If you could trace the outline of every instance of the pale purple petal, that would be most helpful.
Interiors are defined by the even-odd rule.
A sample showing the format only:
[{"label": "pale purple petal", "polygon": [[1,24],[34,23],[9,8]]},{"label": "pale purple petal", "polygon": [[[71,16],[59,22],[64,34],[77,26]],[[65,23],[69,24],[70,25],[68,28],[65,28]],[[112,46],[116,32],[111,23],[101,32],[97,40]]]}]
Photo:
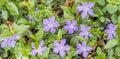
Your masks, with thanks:
[{"label": "pale purple petal", "polygon": [[88,11],[89,15],[94,16],[94,13],[92,9],[89,9]]},{"label": "pale purple petal", "polygon": [[82,46],[86,46],[86,43],[84,42],[82,42]]},{"label": "pale purple petal", "polygon": [[89,46],[86,47],[87,51],[91,51],[93,49]]},{"label": "pale purple petal", "polygon": [[108,39],[112,39],[113,36],[110,34],[108,35]]},{"label": "pale purple petal", "polygon": [[84,38],[87,39],[89,38],[88,35],[85,35]]},{"label": "pale purple petal", "polygon": [[16,40],[20,38],[20,35],[16,34],[12,36],[14,37],[13,38]]},{"label": "pale purple petal", "polygon": [[56,29],[52,28],[51,27],[50,31],[53,35],[56,31]]},{"label": "pale purple petal", "polygon": [[31,55],[34,56],[37,54],[37,49],[36,51],[35,49],[31,51]]},{"label": "pale purple petal", "polygon": [[60,45],[57,41],[56,42],[55,40],[54,45],[56,47]]},{"label": "pale purple petal", "polygon": [[74,30],[73,29],[69,29],[68,32],[70,34],[74,33]]},{"label": "pale purple petal", "polygon": [[76,25],[77,23],[77,21],[76,20],[72,20],[72,23],[70,24]]},{"label": "pale purple petal", "polygon": [[49,18],[50,22],[54,22],[55,20],[55,16],[53,16]]},{"label": "pale purple petal", "polygon": [[66,22],[67,25],[71,24],[71,23],[68,19]]},{"label": "pale purple petal", "polygon": [[88,5],[89,8],[91,8],[96,4],[93,2],[89,2]]},{"label": "pale purple petal", "polygon": [[61,25],[57,22],[55,22],[54,25],[55,28],[57,28]]},{"label": "pale purple petal", "polygon": [[88,55],[88,52],[86,51],[87,52],[83,52],[82,56],[85,57],[89,56]]},{"label": "pale purple petal", "polygon": [[88,6],[88,2],[84,2],[80,4],[84,5],[82,6]]},{"label": "pale purple petal", "polygon": [[78,26],[75,26],[74,29],[76,31],[78,31]]},{"label": "pale purple petal", "polygon": [[2,41],[1,46],[3,48],[7,46],[7,44],[8,40],[6,39]]},{"label": "pale purple petal", "polygon": [[77,54],[81,54],[82,53],[82,49],[81,51],[80,49],[76,51]]},{"label": "pale purple petal", "polygon": [[42,56],[42,54],[43,54],[41,50],[38,50],[38,55]]},{"label": "pale purple petal", "polygon": [[81,44],[78,43],[77,46],[77,48],[81,48],[82,47]]},{"label": "pale purple petal", "polygon": [[77,9],[79,12],[83,11],[84,7],[82,6],[78,6]]},{"label": "pale purple petal", "polygon": [[43,46],[44,45],[44,41],[43,39],[40,43],[39,48]]},{"label": "pale purple petal", "polygon": [[49,21],[48,19],[43,19],[43,24],[46,25],[50,22]]},{"label": "pale purple petal", "polygon": [[66,41],[66,39],[63,39],[59,42],[63,45],[65,45]]},{"label": "pale purple petal", "polygon": [[54,53],[58,53],[59,51],[59,49],[58,48],[54,48],[53,51]]},{"label": "pale purple petal", "polygon": [[66,55],[66,52],[62,50],[60,52],[60,56],[62,57]]},{"label": "pale purple petal", "polygon": [[65,45],[64,48],[64,50],[68,51],[69,49],[70,51],[70,46],[69,45]]},{"label": "pale purple petal", "polygon": [[48,48],[45,46],[41,48],[41,51],[44,51]]},{"label": "pale purple petal", "polygon": [[50,28],[48,26],[44,26],[44,28],[43,28],[45,32],[48,32]]},{"label": "pale purple petal", "polygon": [[86,18],[87,16],[87,11],[83,11],[82,14],[82,18]]},{"label": "pale purple petal", "polygon": [[64,30],[68,30],[69,28],[68,24],[67,26],[66,24],[64,27]]},{"label": "pale purple petal", "polygon": [[32,41],[31,45],[33,49],[34,48],[35,49],[34,43]]}]

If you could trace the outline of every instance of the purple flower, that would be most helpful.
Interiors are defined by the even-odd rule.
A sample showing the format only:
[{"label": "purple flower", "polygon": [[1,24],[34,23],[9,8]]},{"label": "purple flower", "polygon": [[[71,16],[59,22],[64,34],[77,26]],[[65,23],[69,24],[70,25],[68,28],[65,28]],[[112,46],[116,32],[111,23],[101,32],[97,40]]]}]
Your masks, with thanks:
[{"label": "purple flower", "polygon": [[89,39],[87,38],[94,36],[88,31],[92,28],[90,27],[85,27],[83,24],[80,29],[82,31],[78,34],[81,36],[85,38],[85,39]]},{"label": "purple flower", "polygon": [[74,31],[78,31],[78,26],[75,26],[77,22],[76,20],[72,20],[72,21],[71,23],[68,19],[66,22],[66,25],[64,27],[65,30],[68,30],[69,35],[70,34],[74,33]]},{"label": "purple flower", "polygon": [[87,3],[89,2],[85,2],[80,4],[82,4],[82,6],[78,6],[77,8],[79,12],[82,12],[82,18],[86,18],[88,13],[90,15],[93,16],[94,16],[94,13],[92,9],[91,8],[96,4],[92,2]]},{"label": "purple flower", "polygon": [[118,38],[117,37],[116,33],[117,25],[115,25],[111,23],[109,25],[108,23],[107,29],[105,31],[108,35],[109,36],[106,38],[111,39],[114,37]]},{"label": "purple flower", "polygon": [[39,9],[37,7],[35,10],[35,13],[38,13]]},{"label": "purple flower", "polygon": [[56,31],[55,27],[56,28],[57,28],[61,25],[59,23],[55,21],[55,16],[53,16],[48,19],[44,19],[43,21],[44,27],[44,31],[47,32],[50,30],[50,32],[54,34]]},{"label": "purple flower", "polygon": [[33,50],[31,51],[31,55],[35,56],[37,54],[41,56],[42,56],[43,52],[45,51],[47,47],[45,45],[44,47],[44,43],[43,39],[40,43],[38,48],[36,49],[33,42],[32,45],[31,43]]},{"label": "purple flower", "polygon": [[78,43],[77,45],[77,49],[76,53],[78,54],[82,54],[83,57],[87,57],[89,53],[92,49],[92,47],[88,46],[87,47],[85,42],[81,42],[83,43],[81,44]]},{"label": "purple flower", "polygon": [[59,44],[56,40],[54,43],[54,47],[55,47],[53,51],[54,53],[58,54],[58,52],[61,57],[62,57],[66,55],[66,52],[70,50],[70,46],[66,44],[66,39],[64,39],[60,41],[60,42]]},{"label": "purple flower", "polygon": [[26,16],[28,17],[26,18],[30,19],[34,19],[33,18],[30,14]]},{"label": "purple flower", "polygon": [[4,39],[1,44],[2,49],[3,48],[7,46],[14,48],[16,41],[16,40],[20,38],[21,37],[17,34],[13,35],[12,37]]}]

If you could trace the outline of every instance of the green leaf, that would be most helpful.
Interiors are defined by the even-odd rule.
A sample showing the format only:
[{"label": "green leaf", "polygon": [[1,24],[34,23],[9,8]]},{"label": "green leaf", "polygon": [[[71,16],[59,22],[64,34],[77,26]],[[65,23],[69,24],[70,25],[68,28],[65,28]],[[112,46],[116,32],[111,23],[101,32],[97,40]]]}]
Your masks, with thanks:
[{"label": "green leaf", "polygon": [[114,13],[111,17],[111,19],[113,23],[117,23],[118,21],[117,15],[115,14]]},{"label": "green leaf", "polygon": [[35,0],[28,0],[29,3],[33,6],[34,6]]},{"label": "green leaf", "polygon": [[11,15],[19,15],[19,12],[17,6],[12,2],[7,2],[6,5],[7,9],[9,10]]},{"label": "green leaf", "polygon": [[6,31],[0,34],[0,42],[6,38],[10,37],[11,35],[12,37],[12,33],[8,31]]},{"label": "green leaf", "polygon": [[28,25],[18,25],[14,23],[13,26],[14,28],[17,33],[18,34],[22,34],[26,32],[30,26]]},{"label": "green leaf", "polygon": [[100,0],[97,2],[101,5],[105,5],[105,0]]},{"label": "green leaf", "polygon": [[43,56],[47,58],[50,50],[50,48],[47,48],[43,54]]},{"label": "green leaf", "polygon": [[76,46],[77,43],[79,43],[79,39],[81,39],[77,36],[73,36],[71,40],[70,41],[70,45],[75,46]]},{"label": "green leaf", "polygon": [[105,46],[105,49],[109,49],[117,45],[118,44],[118,40],[116,39],[112,39],[110,40],[109,40]]},{"label": "green leaf", "polygon": [[38,40],[42,39],[43,35],[43,33],[44,33],[42,28],[40,29],[39,30],[36,34],[35,33],[37,40]]},{"label": "green leaf", "polygon": [[6,10],[2,10],[2,16],[6,21],[8,18],[8,12]]},{"label": "green leaf", "polygon": [[107,4],[106,9],[107,7],[108,12],[111,14],[115,13],[118,9],[119,8],[115,5]]},{"label": "green leaf", "polygon": [[120,46],[119,46],[115,48],[115,54],[118,56],[120,56]]},{"label": "green leaf", "polygon": [[97,2],[99,0],[82,0],[82,2]]},{"label": "green leaf", "polygon": [[101,8],[96,6],[96,7],[93,8],[95,13],[97,13],[97,15],[103,15],[103,12]]},{"label": "green leaf", "polygon": [[97,51],[97,56],[95,56],[95,59],[106,59],[106,56],[105,55],[102,51],[100,47],[98,47],[96,53]]}]

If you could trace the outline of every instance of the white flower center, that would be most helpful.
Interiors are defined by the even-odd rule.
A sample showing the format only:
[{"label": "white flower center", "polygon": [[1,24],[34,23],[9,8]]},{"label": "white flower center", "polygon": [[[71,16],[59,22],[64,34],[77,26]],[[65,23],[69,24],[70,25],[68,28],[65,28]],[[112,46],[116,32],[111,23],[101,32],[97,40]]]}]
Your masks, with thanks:
[{"label": "white flower center", "polygon": [[84,11],[88,11],[89,7],[88,9],[88,6],[84,6]]},{"label": "white flower center", "polygon": [[86,51],[86,48],[84,47],[81,48],[82,51]]},{"label": "white flower center", "polygon": [[72,24],[71,23],[70,28],[74,28],[74,25]]}]

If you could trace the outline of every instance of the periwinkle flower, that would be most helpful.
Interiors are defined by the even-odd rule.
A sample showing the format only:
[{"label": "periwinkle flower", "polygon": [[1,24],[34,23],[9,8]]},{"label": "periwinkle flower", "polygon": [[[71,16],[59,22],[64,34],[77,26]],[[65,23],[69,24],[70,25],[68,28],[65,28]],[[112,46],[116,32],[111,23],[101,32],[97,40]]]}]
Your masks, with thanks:
[{"label": "periwinkle flower", "polygon": [[38,13],[39,9],[37,7],[35,10],[35,13]]},{"label": "periwinkle flower", "polygon": [[85,42],[80,43],[82,44],[78,43],[77,45],[77,49],[76,53],[81,55],[81,53],[83,57],[87,57],[89,53],[92,49],[92,47],[88,46],[87,46]]},{"label": "periwinkle flower", "polygon": [[80,4],[82,4],[82,6],[78,6],[77,8],[79,12],[82,12],[82,18],[86,18],[88,13],[90,15],[93,16],[94,16],[94,13],[92,9],[91,8],[96,4],[92,2],[84,2]]},{"label": "periwinkle flower", "polygon": [[118,26],[111,23],[107,25],[107,29],[105,31],[108,35],[109,36],[106,38],[111,39],[114,37],[118,38],[117,37],[116,33],[117,27]]},{"label": "periwinkle flower", "polygon": [[87,38],[94,36],[88,31],[92,28],[90,26],[86,27],[87,26],[82,25],[80,29],[82,31],[78,34],[81,36],[85,38],[85,39],[89,39]]},{"label": "periwinkle flower", "polygon": [[33,18],[29,13],[27,16],[28,19],[33,19]]},{"label": "periwinkle flower", "polygon": [[68,20],[67,19],[66,24],[64,27],[65,30],[68,30],[69,35],[70,34],[74,33],[74,31],[78,31],[78,26],[76,26],[77,22],[76,20],[72,20],[72,22]]},{"label": "periwinkle flower", "polygon": [[50,31],[53,35],[56,31],[56,27],[57,28],[61,25],[59,23],[55,21],[55,16],[50,17],[49,19],[45,19],[43,20],[44,28],[43,28],[45,32],[48,32],[50,29]]},{"label": "periwinkle flower", "polygon": [[31,51],[31,55],[34,56],[37,54],[41,56],[42,56],[43,52],[45,51],[47,47],[45,45],[44,47],[44,43],[43,39],[40,43],[38,48],[36,49],[33,42],[32,45],[31,43],[33,50]]},{"label": "periwinkle flower", "polygon": [[53,51],[54,53],[58,54],[58,52],[61,57],[62,57],[66,55],[66,51],[67,53],[70,49],[70,47],[67,43],[66,45],[66,39],[64,39],[60,41],[60,43],[56,41],[54,43],[54,47],[55,47]]},{"label": "periwinkle flower", "polygon": [[17,34],[13,35],[12,37],[4,39],[1,44],[2,49],[3,48],[7,46],[14,48],[16,41],[17,40],[21,37]]}]

